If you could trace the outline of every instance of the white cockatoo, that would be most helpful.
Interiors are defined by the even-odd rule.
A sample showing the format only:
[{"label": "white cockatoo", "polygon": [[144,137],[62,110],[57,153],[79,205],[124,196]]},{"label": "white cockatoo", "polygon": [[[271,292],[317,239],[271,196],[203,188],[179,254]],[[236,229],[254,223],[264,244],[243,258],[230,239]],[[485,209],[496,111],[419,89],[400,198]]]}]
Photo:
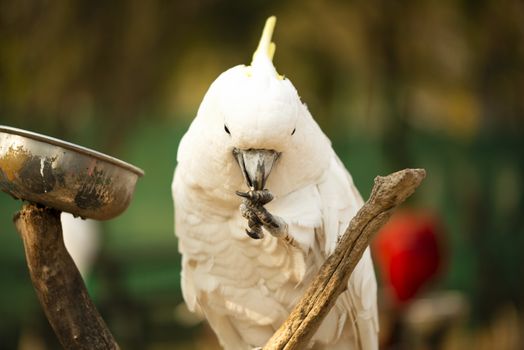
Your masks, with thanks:
[{"label": "white cockatoo", "polygon": [[[275,46],[271,39],[276,19],[269,17],[250,66],[238,65],[222,73],[210,86],[189,129],[180,142],[172,190],[175,206],[175,228],[182,259],[181,281],[183,296],[189,309],[203,314],[216,334],[221,345],[227,349],[249,349],[263,346],[288,316],[328,255],[334,250],[338,239],[363,203],[350,175],[331,147],[330,141],[323,133],[300,98],[290,80],[278,74],[272,62]],[[378,325],[376,295],[376,279],[368,247],[349,280],[347,289],[340,297],[312,339],[315,348],[336,349],[378,349]]]}]

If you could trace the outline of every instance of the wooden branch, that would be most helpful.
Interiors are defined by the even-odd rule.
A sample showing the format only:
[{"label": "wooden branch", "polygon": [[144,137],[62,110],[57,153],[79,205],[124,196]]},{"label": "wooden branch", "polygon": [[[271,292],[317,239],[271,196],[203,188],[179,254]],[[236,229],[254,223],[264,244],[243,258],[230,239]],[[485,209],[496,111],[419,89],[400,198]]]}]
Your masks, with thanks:
[{"label": "wooden branch", "polygon": [[79,272],[64,245],[59,211],[50,208],[40,207],[34,204],[25,204],[21,210],[15,215],[14,221],[17,229],[23,240],[27,263],[33,285],[41,305],[62,346],[66,349],[118,349],[118,346],[89,296]]},{"label": "wooden branch", "polygon": [[323,320],[335,303],[338,297],[346,288],[349,277],[375,233],[384,225],[391,215],[394,208],[400,204],[413,193],[425,177],[425,169],[407,169],[382,177],[376,177],[372,192],[368,200],[351,221],[335,250],[324,263],[310,286],[284,323],[270,339],[263,350],[305,349]]}]

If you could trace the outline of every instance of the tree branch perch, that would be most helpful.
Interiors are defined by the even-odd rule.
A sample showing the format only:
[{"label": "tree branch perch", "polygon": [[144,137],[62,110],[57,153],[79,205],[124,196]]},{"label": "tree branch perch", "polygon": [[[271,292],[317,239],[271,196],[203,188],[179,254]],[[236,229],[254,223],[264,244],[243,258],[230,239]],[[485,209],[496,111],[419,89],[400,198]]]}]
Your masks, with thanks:
[{"label": "tree branch perch", "polygon": [[391,174],[385,177],[377,176],[370,197],[351,221],[335,250],[324,263],[310,286],[284,323],[269,340],[263,350],[280,350],[305,349],[323,320],[335,303],[338,297],[346,288],[348,279],[374,235],[387,221],[395,208],[413,194],[426,175],[425,169],[406,169]]}]

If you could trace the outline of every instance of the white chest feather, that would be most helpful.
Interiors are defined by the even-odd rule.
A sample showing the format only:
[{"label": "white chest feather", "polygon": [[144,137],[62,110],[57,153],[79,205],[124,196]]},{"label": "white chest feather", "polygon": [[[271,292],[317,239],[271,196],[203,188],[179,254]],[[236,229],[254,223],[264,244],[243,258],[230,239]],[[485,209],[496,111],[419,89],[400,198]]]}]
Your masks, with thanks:
[{"label": "white chest feather", "polygon": [[[279,324],[287,315],[290,309],[301,295],[303,282],[307,269],[312,267],[307,254],[302,250],[284,244],[276,238],[268,234],[262,240],[252,240],[245,232],[246,223],[236,209],[228,215],[207,217],[204,213],[191,213],[182,202],[176,208],[176,228],[179,239],[179,249],[183,256],[183,279],[184,295],[190,308],[195,309],[203,299],[217,311],[226,314],[230,314],[237,318],[263,325],[268,324]],[[301,221],[299,216],[293,218],[290,225],[292,231],[299,233],[300,241],[311,245],[315,235],[314,228],[320,221],[320,213],[306,206],[303,208],[315,214],[303,216],[311,218],[306,227],[294,224]],[[279,200],[267,208],[279,213]],[[292,217],[285,214],[284,218]]]}]

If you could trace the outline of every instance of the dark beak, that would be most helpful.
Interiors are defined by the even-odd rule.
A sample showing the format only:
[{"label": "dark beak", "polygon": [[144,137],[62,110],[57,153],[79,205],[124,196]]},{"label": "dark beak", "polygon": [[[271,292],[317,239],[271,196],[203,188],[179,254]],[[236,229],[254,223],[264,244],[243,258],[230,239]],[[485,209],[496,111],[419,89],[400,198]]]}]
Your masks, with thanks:
[{"label": "dark beak", "polygon": [[248,187],[253,190],[263,190],[267,179],[276,161],[281,154],[273,150],[257,149],[251,149],[245,150],[233,148],[233,154],[241,169],[245,180]]}]

